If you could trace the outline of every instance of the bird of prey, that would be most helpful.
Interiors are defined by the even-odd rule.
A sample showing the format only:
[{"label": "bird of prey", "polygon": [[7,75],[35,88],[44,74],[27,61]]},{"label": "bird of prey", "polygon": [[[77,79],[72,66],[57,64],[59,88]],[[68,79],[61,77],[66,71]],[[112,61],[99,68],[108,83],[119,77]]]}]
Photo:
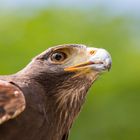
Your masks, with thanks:
[{"label": "bird of prey", "polygon": [[0,76],[0,140],[67,140],[69,133],[71,127],[75,119],[79,113],[82,105],[85,101],[85,97],[88,90],[101,73],[110,69],[112,61],[109,53],[104,49],[88,47],[84,45],[78,44],[67,44],[65,45],[59,45],[48,49],[34,58],[24,69],[20,71],[15,74],[6,76]]}]

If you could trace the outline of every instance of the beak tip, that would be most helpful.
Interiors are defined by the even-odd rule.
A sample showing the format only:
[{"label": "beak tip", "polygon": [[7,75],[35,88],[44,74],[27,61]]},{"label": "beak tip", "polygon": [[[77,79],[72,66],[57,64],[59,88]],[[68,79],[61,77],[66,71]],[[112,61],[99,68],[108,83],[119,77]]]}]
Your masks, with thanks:
[{"label": "beak tip", "polygon": [[109,62],[108,60],[108,63],[106,67],[109,72],[112,66],[112,62],[111,57]]},{"label": "beak tip", "polygon": [[111,63],[107,66],[108,72],[112,69],[111,68],[112,64]]}]

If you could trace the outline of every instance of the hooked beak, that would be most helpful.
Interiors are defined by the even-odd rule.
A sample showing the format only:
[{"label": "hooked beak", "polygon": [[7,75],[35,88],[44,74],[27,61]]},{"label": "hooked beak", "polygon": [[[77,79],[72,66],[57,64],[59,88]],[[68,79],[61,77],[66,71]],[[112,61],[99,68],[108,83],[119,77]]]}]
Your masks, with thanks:
[{"label": "hooked beak", "polygon": [[[104,49],[98,48],[93,48],[90,47],[86,48],[86,54],[87,58],[86,62],[80,63],[76,65],[68,67],[65,68],[64,71],[76,71],[81,70],[87,68],[91,69],[89,70],[99,71],[97,72],[102,72],[107,70],[109,71],[111,67],[112,61],[110,54]],[[85,56],[81,56],[81,58],[83,57]]]}]

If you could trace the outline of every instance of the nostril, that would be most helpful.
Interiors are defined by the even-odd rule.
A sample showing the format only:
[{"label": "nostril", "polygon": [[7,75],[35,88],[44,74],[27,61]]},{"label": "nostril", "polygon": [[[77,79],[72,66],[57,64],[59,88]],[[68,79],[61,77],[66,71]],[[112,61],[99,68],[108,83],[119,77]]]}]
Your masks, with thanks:
[{"label": "nostril", "polygon": [[97,52],[94,50],[92,50],[89,52],[91,56],[92,55],[93,55]]}]

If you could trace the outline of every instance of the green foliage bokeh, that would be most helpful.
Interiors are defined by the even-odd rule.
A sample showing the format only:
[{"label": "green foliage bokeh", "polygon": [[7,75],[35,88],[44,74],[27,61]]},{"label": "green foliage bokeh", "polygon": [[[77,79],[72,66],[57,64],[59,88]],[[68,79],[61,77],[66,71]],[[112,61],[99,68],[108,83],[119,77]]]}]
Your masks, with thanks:
[{"label": "green foliage bokeh", "polygon": [[112,57],[113,63],[111,71],[101,76],[95,83],[90,90],[85,104],[80,115],[73,126],[70,136],[70,140],[140,140],[140,87],[140,64],[139,66],[140,54],[139,41],[136,36],[140,36],[134,26],[133,19],[119,16],[108,16],[106,12],[91,11],[87,12],[72,10],[63,10],[57,9],[53,10],[49,10],[41,11],[35,14],[27,15],[16,13],[9,14],[0,16],[0,67],[0,74],[9,74],[17,72],[21,69],[37,54],[54,45],[74,43],[85,44],[88,46],[98,47],[102,47],[108,50]]}]

